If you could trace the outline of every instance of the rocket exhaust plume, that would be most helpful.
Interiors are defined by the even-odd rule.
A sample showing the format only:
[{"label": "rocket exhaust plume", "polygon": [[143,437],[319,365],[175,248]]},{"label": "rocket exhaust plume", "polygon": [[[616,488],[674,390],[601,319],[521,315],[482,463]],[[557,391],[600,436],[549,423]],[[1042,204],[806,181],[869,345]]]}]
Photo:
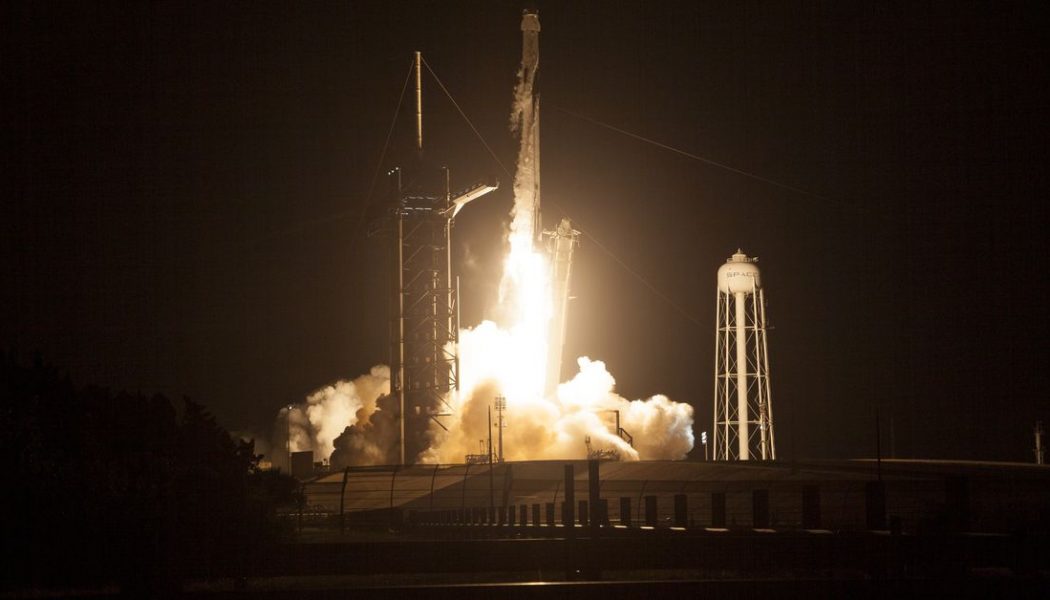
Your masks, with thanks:
[{"label": "rocket exhaust plume", "polygon": [[[478,440],[489,438],[488,411],[497,396],[505,397],[504,457],[510,460],[586,458],[589,448],[619,456],[623,460],[684,458],[693,446],[693,408],[658,394],[645,400],[628,400],[615,393],[615,381],[602,362],[581,356],[575,377],[556,386],[547,384],[548,373],[561,365],[548,366],[549,345],[554,343],[551,325],[554,300],[550,255],[536,247],[540,218],[538,121],[539,107],[533,92],[538,68],[538,14],[526,11],[522,18],[523,52],[511,110],[511,130],[521,139],[514,182],[514,197],[495,321],[484,321],[472,329],[460,329],[458,386],[446,398],[451,413],[444,422],[447,430],[436,424],[427,432],[430,446],[410,462],[459,463],[476,451]],[[292,451],[312,449],[322,457],[332,454],[332,465],[396,463],[398,436],[395,401],[390,394],[389,368],[377,367],[370,374],[318,390],[301,405],[282,413],[290,427]]]},{"label": "rocket exhaust plume", "polygon": [[[498,307],[501,323],[485,321],[473,329],[460,331],[460,389],[450,400],[455,420],[447,430],[431,430],[432,445],[420,458],[425,462],[458,462],[475,447],[477,440],[487,438],[487,408],[498,394],[506,398],[505,457],[512,460],[575,458],[587,457],[587,438],[596,450],[610,451],[626,460],[651,459],[682,459],[693,448],[692,407],[658,395],[644,401],[629,401],[614,392],[615,381],[602,362],[583,357],[578,360],[579,372],[569,381],[558,385],[552,393],[544,393],[550,345],[549,332],[553,306],[550,257],[534,246],[539,219],[539,158],[538,135],[539,110],[533,92],[538,66],[538,15],[526,10],[522,18],[523,50],[511,112],[511,130],[519,135],[520,143],[514,186],[514,199]],[[618,413],[621,431],[610,425]]]}]

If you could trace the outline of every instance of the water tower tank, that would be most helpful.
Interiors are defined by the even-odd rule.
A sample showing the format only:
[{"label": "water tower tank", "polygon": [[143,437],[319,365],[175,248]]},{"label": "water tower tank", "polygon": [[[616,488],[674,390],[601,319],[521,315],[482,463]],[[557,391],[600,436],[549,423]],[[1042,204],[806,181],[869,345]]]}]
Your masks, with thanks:
[{"label": "water tower tank", "polygon": [[756,287],[761,287],[759,267],[754,263],[757,259],[749,257],[739,249],[718,270],[717,278],[719,291],[726,294],[745,293],[754,293]]}]

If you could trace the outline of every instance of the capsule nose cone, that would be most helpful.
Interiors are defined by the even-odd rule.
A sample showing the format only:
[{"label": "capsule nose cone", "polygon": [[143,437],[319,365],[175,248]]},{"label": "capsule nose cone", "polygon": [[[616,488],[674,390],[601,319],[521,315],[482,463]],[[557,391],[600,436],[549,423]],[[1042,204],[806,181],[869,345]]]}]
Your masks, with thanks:
[{"label": "capsule nose cone", "polygon": [[531,31],[540,32],[540,26],[538,16],[538,11],[534,8],[527,8],[523,10],[521,26],[521,30],[524,32]]}]

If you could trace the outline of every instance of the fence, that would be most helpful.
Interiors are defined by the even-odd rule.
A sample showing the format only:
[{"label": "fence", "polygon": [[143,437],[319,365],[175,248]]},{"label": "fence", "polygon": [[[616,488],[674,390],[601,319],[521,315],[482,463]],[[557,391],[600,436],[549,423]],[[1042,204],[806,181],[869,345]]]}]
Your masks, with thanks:
[{"label": "fence", "polygon": [[[326,475],[306,484],[307,512],[315,517],[346,516],[337,522],[361,527],[370,524],[447,525],[512,524],[520,526],[590,525],[592,517],[609,526],[705,528],[827,529],[841,531],[884,529],[915,531],[927,528],[1008,533],[1012,519],[1038,523],[1049,492],[1037,485],[1005,486],[1002,481],[930,474],[873,481],[869,473],[815,471],[779,465],[759,464],[650,462],[642,463],[600,462],[596,494],[590,487],[587,461],[536,461],[488,465],[430,465],[406,467],[360,467]],[[565,468],[572,467],[572,476],[566,477]]]}]

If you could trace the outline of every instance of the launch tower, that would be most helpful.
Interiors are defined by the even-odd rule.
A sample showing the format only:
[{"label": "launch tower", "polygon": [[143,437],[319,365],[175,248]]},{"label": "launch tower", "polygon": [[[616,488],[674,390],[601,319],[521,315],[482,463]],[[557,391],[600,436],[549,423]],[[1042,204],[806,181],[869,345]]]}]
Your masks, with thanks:
[{"label": "launch tower", "polygon": [[715,460],[776,460],[769,376],[766,328],[766,306],[757,261],[739,250],[718,269],[717,284],[713,442]]},{"label": "launch tower", "polygon": [[391,393],[397,397],[400,414],[400,433],[399,464],[411,464],[427,445],[426,432],[430,420],[442,426],[441,417],[449,413],[448,395],[458,387],[459,360],[457,347],[459,327],[458,284],[452,273],[450,237],[454,217],[466,203],[495,189],[496,185],[481,183],[459,193],[451,193],[449,169],[428,169],[423,161],[422,96],[422,56],[415,52],[416,140],[418,164],[412,170],[404,172],[398,167],[389,172],[391,193],[370,225],[370,234],[389,240],[392,278],[390,290]]}]

